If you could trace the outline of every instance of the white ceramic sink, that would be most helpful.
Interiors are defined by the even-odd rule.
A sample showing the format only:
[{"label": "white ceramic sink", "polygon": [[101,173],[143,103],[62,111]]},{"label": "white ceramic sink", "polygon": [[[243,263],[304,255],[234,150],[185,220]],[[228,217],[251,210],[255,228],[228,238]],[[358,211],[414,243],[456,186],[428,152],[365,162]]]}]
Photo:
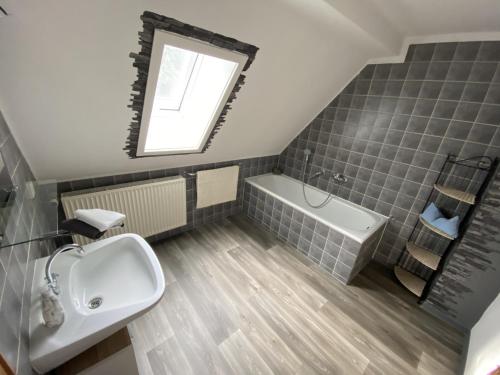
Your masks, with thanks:
[{"label": "white ceramic sink", "polygon": [[[142,237],[134,234],[123,234],[89,244],[84,246],[85,255],[81,256],[74,250],[59,254],[52,264],[52,272],[59,274],[58,280],[61,302],[65,311],[65,321],[60,327],[48,328],[43,323],[40,296],[41,290],[46,287],[44,268],[48,257],[36,260],[32,291],[30,317],[30,358],[33,368],[40,373],[44,373],[56,367],[119,330],[132,320],[152,308],[161,298],[165,289],[165,281],[158,259],[149,245]],[[90,309],[89,302],[97,297],[102,299],[102,304],[94,309]]]}]

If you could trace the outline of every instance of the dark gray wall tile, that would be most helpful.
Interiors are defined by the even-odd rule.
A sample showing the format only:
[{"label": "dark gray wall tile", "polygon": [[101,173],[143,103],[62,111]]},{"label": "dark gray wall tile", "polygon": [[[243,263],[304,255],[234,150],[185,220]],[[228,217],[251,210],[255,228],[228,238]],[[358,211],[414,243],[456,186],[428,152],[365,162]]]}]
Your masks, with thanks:
[{"label": "dark gray wall tile", "polygon": [[447,76],[446,75],[446,80],[453,81],[467,81],[471,72],[473,64],[472,62],[453,61],[450,65]]},{"label": "dark gray wall tile", "polygon": [[439,43],[435,45],[434,53],[432,57],[432,60],[448,61],[452,60],[458,45],[459,44],[454,42],[450,42],[448,43]]},{"label": "dark gray wall tile", "polygon": [[[33,260],[41,256],[39,245],[29,245],[26,244],[0,249],[0,350],[16,373],[29,374],[33,373],[29,364],[28,351],[29,346],[27,309],[30,305],[31,282],[33,275]],[[45,220],[40,216],[34,217],[35,211],[32,202],[24,197],[24,187],[26,182],[35,180],[31,171],[10,132],[8,126],[0,111],[0,151],[12,180],[19,188],[15,204],[12,209],[7,228],[3,236],[7,241],[12,242],[21,237],[25,240],[32,231],[39,233],[44,231],[41,224]],[[49,247],[48,243],[43,245]]]}]

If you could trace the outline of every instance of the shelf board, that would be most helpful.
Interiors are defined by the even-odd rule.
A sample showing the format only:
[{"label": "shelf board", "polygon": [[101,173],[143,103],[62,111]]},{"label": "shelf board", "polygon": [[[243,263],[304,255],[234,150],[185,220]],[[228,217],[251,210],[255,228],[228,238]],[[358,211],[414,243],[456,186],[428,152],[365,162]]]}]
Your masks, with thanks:
[{"label": "shelf board", "polygon": [[415,275],[409,272],[398,266],[394,266],[394,272],[398,280],[411,292],[420,298],[426,285],[426,281]]},{"label": "shelf board", "polygon": [[474,194],[459,190],[454,188],[443,186],[444,185],[435,184],[434,187],[437,190],[441,193],[447,196],[460,201],[471,205],[475,204],[476,197]]},{"label": "shelf board", "polygon": [[437,228],[425,220],[425,218],[424,220],[420,214],[419,218],[420,222],[429,229],[434,232],[450,240],[454,240],[455,238]]},{"label": "shelf board", "polygon": [[407,242],[406,247],[408,251],[412,256],[414,258],[426,266],[434,270],[437,270],[439,264],[441,259],[439,255],[434,254],[429,250],[417,245],[412,242]]}]

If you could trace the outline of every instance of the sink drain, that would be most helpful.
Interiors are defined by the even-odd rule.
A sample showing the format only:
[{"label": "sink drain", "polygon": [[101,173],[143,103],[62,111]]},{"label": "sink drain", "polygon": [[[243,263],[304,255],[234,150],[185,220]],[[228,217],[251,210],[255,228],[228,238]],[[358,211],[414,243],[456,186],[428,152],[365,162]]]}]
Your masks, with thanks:
[{"label": "sink drain", "polygon": [[100,297],[93,297],[88,303],[88,305],[87,305],[89,309],[96,309],[102,305],[103,299]]}]

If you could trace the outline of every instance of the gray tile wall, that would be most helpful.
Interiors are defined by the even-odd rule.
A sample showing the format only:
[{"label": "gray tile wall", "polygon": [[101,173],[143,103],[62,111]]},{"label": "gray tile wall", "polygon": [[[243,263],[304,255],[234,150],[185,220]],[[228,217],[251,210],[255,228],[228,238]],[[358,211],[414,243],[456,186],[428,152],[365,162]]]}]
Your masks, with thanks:
[{"label": "gray tile wall", "polygon": [[246,182],[244,191],[243,206],[244,213],[252,220],[276,235],[281,239],[297,249],[324,269],[331,275],[346,285],[350,283],[353,279],[370,260],[379,242],[383,227],[378,230],[369,238],[361,244],[292,207]]},{"label": "gray tile wall", "polygon": [[448,152],[464,157],[484,154],[494,156],[500,156],[500,42],[465,42],[414,45],[410,47],[405,63],[368,65],[352,81],[290,144],[280,156],[280,163],[286,174],[295,178],[301,178],[304,148],[311,148],[314,152],[308,173],[313,173],[320,168],[345,174],[349,180],[345,185],[338,185],[325,178],[318,178],[313,185],[380,213],[393,216],[376,259],[390,266],[396,263],[429,193]]},{"label": "gray tile wall", "polygon": [[500,292],[500,171],[497,171],[497,175],[476,211],[468,229],[466,235],[448,259],[448,262],[442,273],[438,277],[427,299],[424,303],[424,308],[443,317],[464,328],[471,329],[484,311]]},{"label": "gray tile wall", "polygon": [[[237,199],[234,201],[200,209],[196,209],[196,184],[195,177],[187,177],[186,185],[187,187],[187,225],[147,238],[151,243],[194,228],[204,224],[222,220],[224,218],[241,212],[243,205],[243,197],[244,179],[248,177],[271,172],[272,168],[278,165],[278,155],[245,159],[224,162],[190,166],[179,168],[175,168],[128,174],[86,179],[73,181],[61,182],[58,185],[58,193],[81,190],[82,189],[93,188],[131,182],[178,175],[182,175],[208,169],[219,168],[237,164],[240,166]],[[59,215],[60,218],[64,218],[64,213],[61,208]]]},{"label": "gray tile wall", "polygon": [[[0,351],[12,368],[19,374],[32,374],[29,357],[28,317],[30,304],[30,294],[33,275],[33,260],[48,252],[47,243],[32,243],[0,249]],[[39,232],[43,222],[33,201],[24,197],[25,182],[33,180],[32,173],[16,143],[0,111],[0,150],[8,171],[15,185],[19,187],[18,196],[10,214],[10,218],[4,234],[8,241],[12,242],[17,238],[27,238],[30,232]]]},{"label": "gray tile wall", "polygon": [[[487,171],[468,167],[460,165],[447,163],[436,183],[444,186],[448,186],[452,187],[475,194],[477,193],[482,183],[487,176]],[[432,253],[442,256],[450,244],[450,240],[433,232],[420,223],[415,227],[415,232],[409,237],[409,241],[413,242],[428,249]],[[458,215],[462,219],[470,208],[468,204],[459,201],[448,197],[434,189],[429,197],[429,201],[435,203],[443,213],[449,217]],[[406,251],[398,264],[425,279],[428,280],[432,274],[432,270],[413,258]]]}]

